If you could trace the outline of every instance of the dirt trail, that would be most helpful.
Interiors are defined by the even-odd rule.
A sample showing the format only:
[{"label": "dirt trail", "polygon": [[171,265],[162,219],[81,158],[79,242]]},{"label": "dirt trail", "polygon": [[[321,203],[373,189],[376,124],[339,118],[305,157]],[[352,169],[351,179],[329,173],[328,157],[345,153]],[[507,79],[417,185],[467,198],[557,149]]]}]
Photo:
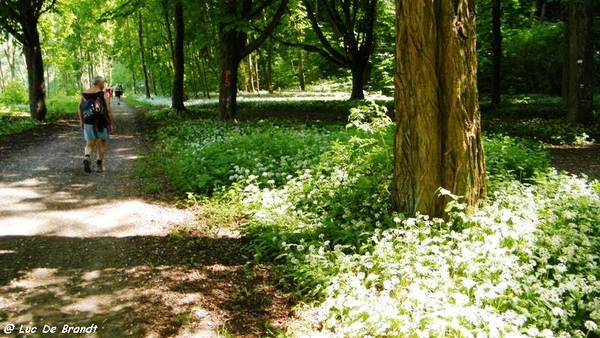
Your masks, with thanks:
[{"label": "dirt trail", "polygon": [[[114,101],[115,132],[108,144],[104,173],[84,173],[82,162],[83,142],[77,121],[68,121],[13,138],[19,143],[0,142],[0,336],[33,337],[62,336],[42,331],[55,327],[58,334],[67,326],[88,328],[85,337],[211,337],[230,334],[237,336],[257,336],[265,332],[266,327],[277,327],[285,320],[286,310],[285,298],[265,282],[269,277],[268,271],[245,267],[247,258],[239,253],[244,242],[239,238],[224,236],[184,237],[168,236],[176,228],[194,223],[193,212],[147,202],[140,198],[138,185],[131,171],[140,146],[141,112],[126,105],[117,106]],[[12,324],[16,329],[8,335]]]}]

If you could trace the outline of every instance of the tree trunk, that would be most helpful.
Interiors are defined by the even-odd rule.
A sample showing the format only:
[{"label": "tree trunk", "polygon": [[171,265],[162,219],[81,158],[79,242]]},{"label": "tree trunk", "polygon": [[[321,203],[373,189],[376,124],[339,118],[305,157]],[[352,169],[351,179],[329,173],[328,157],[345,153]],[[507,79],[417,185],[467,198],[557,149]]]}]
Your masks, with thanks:
[{"label": "tree trunk", "polygon": [[266,59],[267,64],[265,68],[266,74],[265,78],[266,77],[268,92],[272,94],[273,92],[274,94],[273,65],[273,39],[268,37],[267,42],[267,61]]},{"label": "tree trunk", "polygon": [[178,111],[185,111],[184,100],[184,36],[183,5],[181,1],[177,1],[174,6],[174,16],[175,38],[175,42],[173,52],[173,63],[174,69],[172,93],[172,108]]},{"label": "tree trunk", "polygon": [[569,98],[569,68],[570,60],[569,62],[570,50],[570,40],[569,36],[570,24],[569,22],[568,7],[565,12],[563,39],[564,46],[563,47],[562,73],[561,85],[562,99],[562,103],[564,108],[566,109]]},{"label": "tree trunk", "polygon": [[5,54],[7,63],[8,63],[9,69],[10,70],[11,82],[15,82],[16,80],[16,65],[15,58],[16,50],[14,47],[10,47],[16,44],[11,40],[13,40],[12,36],[9,35],[8,40],[6,44]]},{"label": "tree trunk", "polygon": [[238,75],[238,71],[241,60],[237,32],[233,30],[221,32],[221,70],[220,85],[219,106],[220,116],[222,120],[229,120],[236,121],[237,117],[237,97]]},{"label": "tree trunk", "polygon": [[208,84],[208,80],[205,63],[204,59],[201,54],[202,53],[198,52],[198,59],[200,63],[201,69],[201,73],[203,85],[203,88],[204,96],[210,99],[210,90]]},{"label": "tree trunk", "polygon": [[396,0],[397,18],[396,22],[397,34],[396,42],[397,66],[395,78],[396,90],[395,103],[397,124],[394,144],[395,164],[392,188],[392,195],[397,209],[412,214],[421,213],[437,217],[445,216],[444,208],[449,198],[439,195],[438,188],[448,189],[452,194],[462,196],[462,201],[470,205],[475,205],[485,192],[485,168],[476,82],[475,15],[475,0],[442,0],[435,2],[422,2],[410,0]]},{"label": "tree trunk", "polygon": [[32,119],[39,121],[45,120],[47,112],[46,103],[46,92],[43,61],[40,43],[39,34],[37,30],[37,20],[32,17],[27,24],[26,30],[28,43],[23,46],[27,67],[29,91],[30,114]]},{"label": "tree trunk", "polygon": [[501,100],[501,91],[500,87],[501,79],[502,39],[501,28],[501,0],[492,0],[492,51],[493,55],[492,66],[491,100],[493,105],[496,106],[500,104]]},{"label": "tree trunk", "polygon": [[306,80],[304,68],[304,64],[303,51],[304,50],[300,49],[298,51],[298,73],[301,91],[305,91],[306,89]]},{"label": "tree trunk", "polygon": [[365,73],[367,66],[368,61],[360,58],[352,66],[351,70],[352,78],[352,91],[350,99],[353,100],[364,100],[365,96],[364,95]]},{"label": "tree trunk", "polygon": [[[175,52],[175,45],[172,34],[171,27],[169,4],[169,0],[161,0],[161,4],[163,11],[164,20],[169,48],[171,55],[172,58],[174,58]],[[174,9],[174,14],[177,15],[175,12],[178,9]],[[180,1],[177,1],[178,4],[180,4]],[[174,23],[175,26],[178,23]],[[177,18],[174,19],[177,20]],[[175,29],[177,29],[176,26]]]},{"label": "tree trunk", "polygon": [[5,87],[4,78],[4,73],[1,61],[0,64],[0,90],[3,91],[4,91]]},{"label": "tree trunk", "polygon": [[568,3],[569,29],[566,33],[568,34],[570,48],[569,53],[568,62],[564,66],[568,67],[569,78],[568,83],[567,106],[567,120],[571,122],[590,123],[593,121],[593,76],[594,72],[593,61],[594,54],[593,15],[592,0],[585,0],[577,1],[573,0]]},{"label": "tree trunk", "polygon": [[144,50],[143,31],[143,26],[142,15],[141,10],[138,14],[138,34],[140,49],[140,54],[142,67],[142,71],[144,78],[145,95],[148,99],[151,97],[150,92],[149,79],[147,67],[146,63]]}]

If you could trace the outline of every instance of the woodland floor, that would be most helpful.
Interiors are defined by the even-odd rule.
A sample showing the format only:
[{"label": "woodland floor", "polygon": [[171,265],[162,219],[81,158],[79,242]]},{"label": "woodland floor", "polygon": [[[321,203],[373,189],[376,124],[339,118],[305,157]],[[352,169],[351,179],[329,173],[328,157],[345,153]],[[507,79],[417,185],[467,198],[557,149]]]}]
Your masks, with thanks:
[{"label": "woodland floor", "polygon": [[[268,267],[247,265],[248,258],[243,253],[244,239],[225,227],[187,236],[173,235],[202,223],[191,211],[146,200],[142,197],[141,186],[132,173],[133,163],[143,145],[143,111],[124,105],[117,106],[113,103],[115,114],[115,132],[109,143],[105,162],[106,172],[85,174],[82,163],[83,142],[77,121],[72,120],[46,125],[0,141],[0,294],[0,337],[9,323],[17,326],[12,336],[23,337],[49,336],[42,332],[44,325],[62,330],[64,325],[88,327],[97,324],[97,331],[88,337],[207,337],[224,336],[247,337],[268,336],[288,322],[291,311],[288,296],[273,286],[272,273]],[[552,162],[557,169],[600,179],[600,144],[583,147],[558,147],[550,149]],[[23,329],[38,327],[35,334],[18,333],[21,324]]]},{"label": "woodland floor", "polygon": [[[140,184],[132,173],[134,162],[143,143],[143,111],[113,102],[115,129],[107,148],[105,172],[88,174],[83,171],[82,157],[84,144],[78,122],[73,120],[47,125],[0,141],[0,338],[6,326],[17,325],[11,336],[22,337],[58,336],[43,333],[44,326],[56,327],[59,333],[65,325],[84,327],[97,325],[95,332],[87,337],[209,337],[224,336],[247,337],[263,336],[285,325],[290,313],[287,295],[273,287],[271,269],[246,264],[249,259],[243,253],[244,239],[225,227],[188,236],[176,236],[199,224],[193,210],[185,210],[146,200],[142,197]],[[23,331],[37,326],[35,334],[17,333],[22,324]]]}]

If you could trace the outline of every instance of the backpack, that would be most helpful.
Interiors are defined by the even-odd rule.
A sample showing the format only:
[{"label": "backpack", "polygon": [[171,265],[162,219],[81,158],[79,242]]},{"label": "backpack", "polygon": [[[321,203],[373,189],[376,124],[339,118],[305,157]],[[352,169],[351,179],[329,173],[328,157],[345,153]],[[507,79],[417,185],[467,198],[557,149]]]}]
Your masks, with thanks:
[{"label": "backpack", "polygon": [[83,118],[85,124],[91,124],[98,128],[102,128],[106,127],[108,123],[103,101],[104,92],[100,92],[95,95],[84,95],[85,100],[80,103],[80,108],[82,112]]}]

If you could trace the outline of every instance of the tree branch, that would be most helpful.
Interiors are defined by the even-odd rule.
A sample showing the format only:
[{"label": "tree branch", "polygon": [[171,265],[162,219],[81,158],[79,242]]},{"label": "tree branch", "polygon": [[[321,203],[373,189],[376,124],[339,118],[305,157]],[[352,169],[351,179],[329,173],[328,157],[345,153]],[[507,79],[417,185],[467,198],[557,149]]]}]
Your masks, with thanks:
[{"label": "tree branch", "polygon": [[313,29],[319,40],[324,47],[327,52],[329,60],[334,59],[336,64],[343,65],[343,67],[347,67],[346,58],[331,45],[323,33],[323,32],[319,26],[316,18],[313,9],[308,1],[304,0],[304,3],[307,9],[307,13]]},{"label": "tree branch", "polygon": [[275,29],[279,23],[287,7],[289,0],[282,0],[276,12],[271,21],[267,26],[255,40],[247,44],[245,48],[241,51],[240,56],[240,60],[247,56],[258,48],[272,33]]},{"label": "tree branch", "polygon": [[333,57],[325,50],[312,45],[300,43],[295,43],[287,41],[282,40],[274,36],[272,36],[273,39],[282,44],[291,47],[297,47],[301,48],[306,51],[311,52],[315,52],[334,64],[342,68],[347,68],[346,62],[341,62]]}]

